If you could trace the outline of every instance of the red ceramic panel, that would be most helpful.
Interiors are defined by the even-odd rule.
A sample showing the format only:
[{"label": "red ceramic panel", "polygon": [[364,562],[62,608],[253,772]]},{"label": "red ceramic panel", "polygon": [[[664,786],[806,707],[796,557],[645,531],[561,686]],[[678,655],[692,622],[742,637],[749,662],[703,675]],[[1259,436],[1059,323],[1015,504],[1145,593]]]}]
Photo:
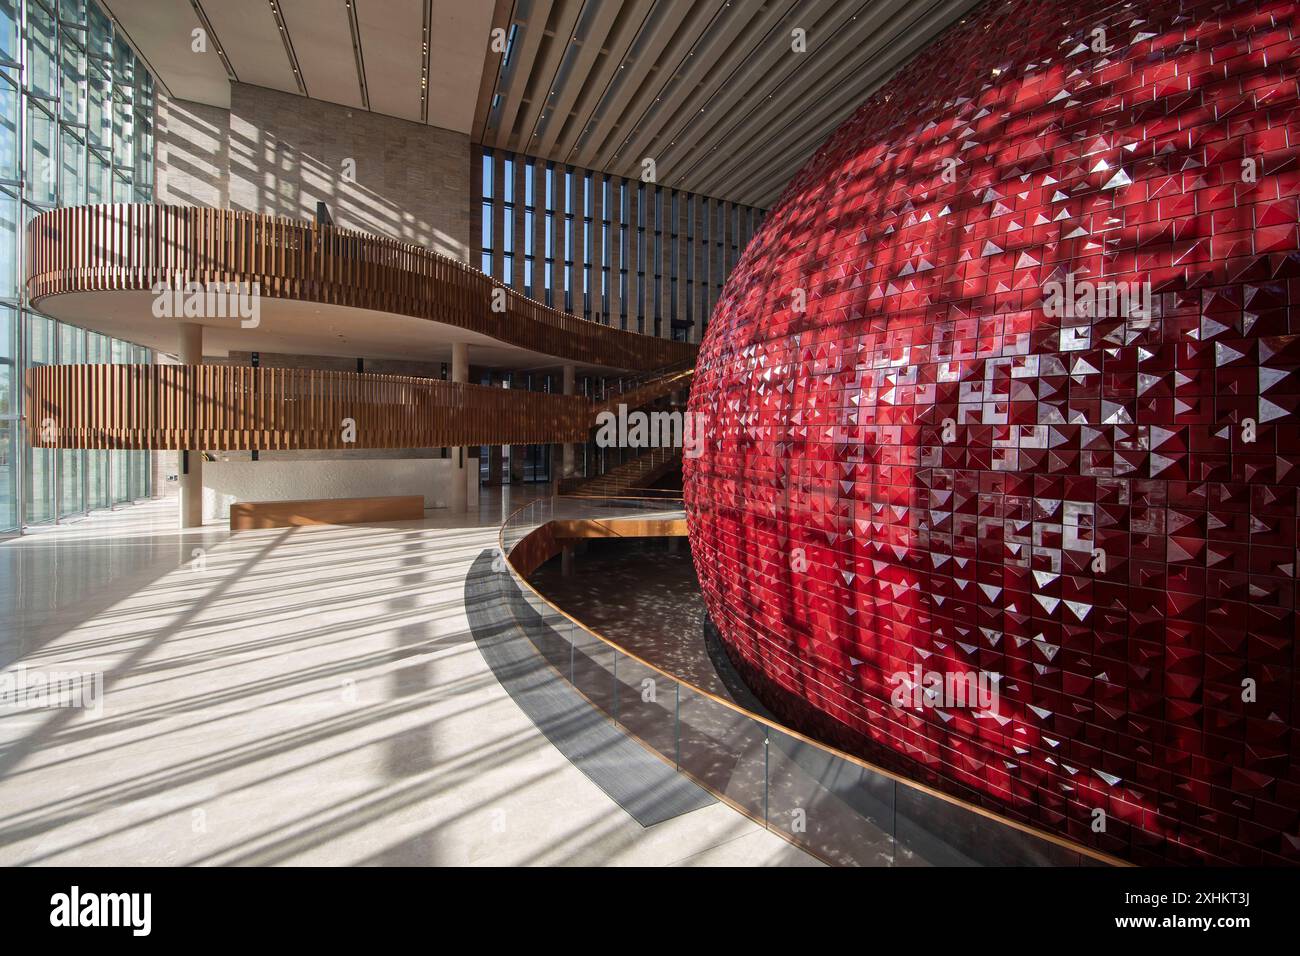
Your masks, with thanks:
[{"label": "red ceramic panel", "polygon": [[[1292,2],[1155,2],[1106,5],[1014,0],[981,5],[865,103],[796,175],[733,271],[707,332],[690,404],[706,421],[708,447],[684,465],[692,547],[708,608],[737,667],[767,704],[788,721],[968,800],[1138,862],[1292,863],[1300,859],[1296,652],[1297,487],[1300,483],[1300,256],[1298,252],[1300,19]],[[893,692],[913,671],[998,676],[997,709],[899,705]],[[1080,292],[1070,309],[1055,308],[1065,288]]]}]

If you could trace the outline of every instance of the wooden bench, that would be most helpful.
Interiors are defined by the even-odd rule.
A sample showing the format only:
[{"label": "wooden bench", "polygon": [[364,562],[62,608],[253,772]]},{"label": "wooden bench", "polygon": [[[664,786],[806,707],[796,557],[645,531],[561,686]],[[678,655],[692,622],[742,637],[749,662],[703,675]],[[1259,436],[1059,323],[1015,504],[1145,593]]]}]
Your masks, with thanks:
[{"label": "wooden bench", "polygon": [[233,531],[313,525],[330,525],[419,519],[424,517],[424,498],[417,496],[397,496],[233,503],[230,508],[229,528]]}]

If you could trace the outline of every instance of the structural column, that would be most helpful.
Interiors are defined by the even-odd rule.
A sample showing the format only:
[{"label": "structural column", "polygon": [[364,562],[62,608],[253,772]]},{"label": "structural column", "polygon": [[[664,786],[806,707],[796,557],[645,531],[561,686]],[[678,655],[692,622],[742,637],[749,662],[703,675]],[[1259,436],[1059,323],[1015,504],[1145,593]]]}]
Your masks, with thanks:
[{"label": "structural column", "polygon": [[[563,444],[561,476],[563,480],[574,477],[576,470],[576,445],[571,442]],[[563,394],[567,396],[575,395],[575,366],[570,364],[563,367]]]},{"label": "structural column", "polygon": [[[523,485],[525,478],[525,464],[528,446],[513,444],[509,446],[508,480],[511,485]],[[515,388],[518,382],[526,383],[526,379],[512,372],[509,382],[509,388]],[[557,292],[561,297],[557,302],[556,307],[563,309],[562,288],[557,288]]]},{"label": "structural column", "polygon": [[[181,528],[201,527],[203,523],[203,452],[198,449],[188,449],[180,452],[179,485],[179,522]],[[196,323],[181,323],[180,328],[180,338],[178,356],[180,363],[187,366],[201,365],[203,361],[203,326]]]},{"label": "structural column", "polygon": [[[465,447],[452,447],[450,451],[452,458],[452,472],[449,507],[453,513],[464,513],[468,508],[469,449]],[[451,382],[468,383],[469,375],[468,348],[467,343],[459,342],[452,344]]]},{"label": "structural column", "polygon": [[[565,442],[562,447],[562,457],[561,476],[562,480],[574,477],[576,469],[576,445],[571,442]],[[562,546],[561,557],[561,570],[562,576],[567,577],[573,575],[574,565],[574,546],[571,542]],[[575,385],[575,366],[566,364],[563,368],[562,389],[564,395],[574,395],[576,390]]]},{"label": "structural column", "polygon": [[[494,488],[498,488],[502,485],[503,453],[503,446],[494,444],[488,447],[488,468],[487,485]],[[495,373],[490,373],[489,384],[493,387],[501,387],[503,383],[500,377]]]}]

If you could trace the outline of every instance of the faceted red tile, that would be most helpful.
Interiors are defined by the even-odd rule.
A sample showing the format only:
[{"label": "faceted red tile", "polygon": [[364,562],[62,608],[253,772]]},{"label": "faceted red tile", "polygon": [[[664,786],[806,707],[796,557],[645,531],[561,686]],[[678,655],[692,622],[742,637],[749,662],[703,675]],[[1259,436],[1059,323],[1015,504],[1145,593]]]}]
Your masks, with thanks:
[{"label": "faceted red tile", "polygon": [[[1300,458],[1300,181],[1299,45],[1292,2],[1167,1],[1084,9],[1075,1],[1016,0],[979,6],[863,105],[794,178],[733,272],[709,324],[690,403],[706,420],[707,448],[684,466],[693,553],[708,609],[737,668],[777,714],[839,745],[1004,813],[1142,862],[1300,862],[1300,764],[1295,656]],[[912,668],[956,674],[978,671],[1000,674],[998,711],[898,707],[890,696]],[[1152,285],[1148,308],[1088,294],[1066,315],[1048,306],[1054,284]],[[1091,827],[1098,807],[1110,818],[1104,836]],[[1107,52],[1093,50],[1094,29],[1105,29]]]}]

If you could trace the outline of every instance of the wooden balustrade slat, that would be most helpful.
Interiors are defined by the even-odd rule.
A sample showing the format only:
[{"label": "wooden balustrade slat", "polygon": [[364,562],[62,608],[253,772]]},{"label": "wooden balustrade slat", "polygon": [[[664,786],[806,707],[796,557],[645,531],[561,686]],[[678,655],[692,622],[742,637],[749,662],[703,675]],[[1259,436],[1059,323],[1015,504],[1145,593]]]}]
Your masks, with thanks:
[{"label": "wooden balustrade slat", "polygon": [[[425,318],[492,336],[503,342],[572,361],[614,368],[649,369],[664,367],[694,357],[696,346],[616,329],[550,308],[499,284],[466,264],[397,240],[234,210],[121,204],[57,209],[34,217],[27,230],[26,284],[33,302],[50,295],[95,289],[148,290],[160,281],[174,287],[188,282],[259,283],[263,297],[301,299]],[[493,292],[504,287],[505,313],[492,311]]]},{"label": "wooden balustrade slat", "polygon": [[[260,448],[302,449],[442,447],[471,445],[584,441],[592,419],[592,405],[583,397],[504,389],[406,376],[222,366],[105,365],[29,368],[26,379],[29,440],[34,447],[237,450]],[[342,421],[347,417],[356,420],[356,445],[343,443]],[[53,422],[57,433],[50,437],[41,428],[46,419]]]}]

